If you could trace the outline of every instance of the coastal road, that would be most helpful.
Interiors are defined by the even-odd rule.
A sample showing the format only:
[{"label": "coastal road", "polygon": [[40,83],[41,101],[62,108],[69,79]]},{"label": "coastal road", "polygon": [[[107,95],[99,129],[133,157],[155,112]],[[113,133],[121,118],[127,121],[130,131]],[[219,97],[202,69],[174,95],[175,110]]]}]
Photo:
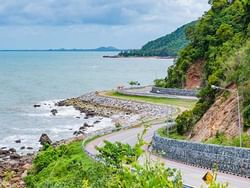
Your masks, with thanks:
[{"label": "coastal road", "polygon": [[[181,163],[158,157],[152,154],[150,154],[150,160],[163,162],[167,167],[179,169],[182,173],[183,179],[184,184],[194,187],[200,187],[202,184],[205,188],[206,187],[202,179],[202,178],[208,170],[196,167],[191,166]],[[137,134],[141,133],[143,130],[144,129],[142,127],[134,128],[124,130],[103,136],[96,139],[87,144],[85,149],[90,153],[96,156],[97,152],[98,151],[94,148],[97,146],[101,146],[103,145],[103,141],[106,140],[113,142],[118,141],[123,143],[127,143],[131,145],[134,145],[137,141]],[[245,178],[227,174],[219,172],[217,180],[220,182],[228,182],[229,184],[229,188],[250,188],[250,179]],[[155,125],[149,128],[147,132],[144,137],[144,138],[147,142],[151,141],[155,131],[161,127],[165,125],[162,124],[158,124],[160,125]]]},{"label": "coastal road", "polygon": [[116,90],[120,93],[127,95],[144,96],[160,98],[169,98],[182,99],[197,100],[198,98],[194,96],[175,95],[166,94],[154,93],[151,92],[152,88],[152,86],[143,86],[145,87],[131,88],[126,88],[118,90]]}]

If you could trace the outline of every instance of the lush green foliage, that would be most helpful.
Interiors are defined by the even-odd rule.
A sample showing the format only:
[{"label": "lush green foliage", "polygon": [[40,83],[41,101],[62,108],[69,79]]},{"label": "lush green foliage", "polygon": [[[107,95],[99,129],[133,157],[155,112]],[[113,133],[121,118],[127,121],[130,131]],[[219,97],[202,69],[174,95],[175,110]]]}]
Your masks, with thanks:
[{"label": "lush green foliage", "polygon": [[186,111],[181,114],[183,115],[181,115],[176,118],[177,132],[182,135],[188,131],[189,129],[190,131],[192,124],[193,126],[192,117],[192,111]]},{"label": "lush green foliage", "polygon": [[142,138],[146,130],[145,129],[143,134],[139,135],[137,144],[133,147],[126,144],[105,142],[105,146],[98,148],[100,153],[99,157],[104,164],[96,162],[91,159],[83,152],[81,142],[76,142],[55,148],[51,147],[47,147],[37,155],[33,163],[34,167],[28,174],[25,180],[27,187],[37,188],[48,187],[55,188],[59,187],[70,188],[81,187],[114,188],[119,187],[123,188],[130,187],[140,188],[149,187],[170,187],[168,188],[182,187],[182,180],[179,171],[171,169],[166,169],[163,164],[156,163],[152,164],[148,161],[145,166],[138,163],[138,158],[142,155],[143,151],[142,147],[145,143]]},{"label": "lush green foliage", "polygon": [[[182,180],[180,172],[174,169],[166,168],[163,164],[157,163],[151,163],[149,157],[146,161],[145,165],[140,165],[138,161],[139,157],[142,157],[143,152],[145,151],[141,148],[146,144],[142,137],[146,134],[146,129],[144,129],[143,133],[138,135],[138,141],[133,148],[129,145],[118,142],[112,143],[106,141],[104,147],[97,148],[100,153],[99,157],[105,164],[111,168],[113,172],[108,183],[107,183],[106,187],[114,188],[118,187],[125,188],[131,188],[129,187],[138,188],[149,188],[153,187],[158,188],[164,187],[173,188],[182,188]],[[148,157],[145,155],[146,159]]]},{"label": "lush green foliage", "polygon": [[140,165],[138,164],[129,166],[125,166],[120,169],[116,169],[115,173],[116,173],[111,179],[107,186],[107,187],[114,188],[120,187],[123,188],[131,188],[129,187],[138,188],[152,188],[150,187],[159,188],[165,187],[168,188],[182,188],[182,180],[180,172],[173,169],[166,168],[163,164],[158,163],[154,164],[148,161],[145,165]]},{"label": "lush green foliage", "polygon": [[162,127],[164,128],[161,128],[157,130],[158,134],[162,137],[166,137],[174,139],[182,140],[186,140],[188,138],[184,135],[180,135],[179,133],[177,133],[176,129],[174,132],[170,132],[166,130],[166,127]]},{"label": "lush green foliage", "polygon": [[102,147],[97,147],[97,151],[98,150],[100,154],[98,155],[104,162],[107,166],[114,166],[118,168],[122,166],[124,164],[130,164],[133,162],[137,161],[139,156],[142,154],[140,153],[138,153],[137,148],[133,148],[128,144],[123,144],[119,142],[112,143],[108,141],[104,141],[105,145]]},{"label": "lush green foliage", "polygon": [[[137,144],[133,147],[126,144],[105,142],[104,146],[97,149],[100,151],[99,159],[104,163],[95,162],[86,155],[82,149],[82,142],[76,142],[69,144],[60,146],[56,148],[49,147],[45,147],[36,157],[33,164],[33,169],[29,171],[28,175],[25,179],[27,187],[36,188],[42,187],[53,188],[103,188],[118,188],[116,187],[125,188],[152,188],[150,187],[160,188],[164,187],[171,188],[182,188],[182,178],[180,172],[174,169],[166,168],[163,164],[159,163],[151,162],[150,158],[145,155],[147,160],[143,166],[136,160],[143,155],[143,147],[145,143],[143,139],[146,129],[145,129],[143,133],[139,135]],[[114,151],[114,154],[109,153]]]},{"label": "lush green foliage", "polygon": [[[232,146],[239,147],[240,145],[240,140],[239,136],[237,136],[233,138],[228,138],[222,133],[217,133],[215,137],[210,139],[206,141],[206,143],[213,144],[223,145],[228,146]],[[250,137],[245,133],[243,133],[242,138],[242,146],[248,148],[250,148]]]},{"label": "lush green foliage", "polygon": [[245,126],[249,127],[250,125],[250,75],[250,42],[249,40],[236,54],[236,55],[229,59],[229,60],[226,64],[226,74],[227,82],[233,81],[237,83],[240,95],[242,99],[242,107],[244,122]]},{"label": "lush green foliage", "polygon": [[109,170],[103,165],[92,160],[82,151],[82,147],[81,142],[75,142],[68,145],[63,145],[57,148],[48,147],[46,148],[38,154],[33,162],[33,170],[29,171],[28,175],[25,180],[27,187],[35,188],[52,187],[77,188],[77,187],[81,188],[87,176],[88,181],[95,187],[102,187],[101,185],[106,181],[109,174]]},{"label": "lush green foliage", "polygon": [[[186,73],[190,65],[198,61],[203,62],[204,66],[203,71],[203,88],[199,95],[200,99],[192,112],[193,116],[189,120],[186,112],[178,118],[180,124],[183,123],[183,127],[179,129],[180,133],[187,130],[187,124],[191,128],[202,116],[213,103],[217,94],[211,87],[211,85],[217,85],[228,84],[233,82],[238,83],[236,79],[229,81],[226,83],[223,81],[227,78],[227,73],[225,63],[231,55],[235,55],[238,50],[249,40],[250,32],[250,16],[249,12],[250,8],[250,2],[247,0],[235,0],[231,3],[226,0],[211,0],[210,2],[212,6],[210,10],[204,14],[198,23],[189,28],[187,32],[187,36],[190,41],[189,45],[182,50],[175,64],[168,69],[168,76],[163,80],[157,80],[156,83],[159,86],[180,88],[185,87],[186,77]],[[249,108],[244,108],[244,116],[245,120],[249,125]],[[249,106],[249,101],[245,101],[244,107]],[[239,65],[238,72],[242,71]],[[244,65],[249,67],[249,63]]]},{"label": "lush green foliage", "polygon": [[131,81],[130,80],[129,85],[134,86],[140,86],[140,83],[137,81]]},{"label": "lush green foliage", "polygon": [[170,34],[168,34],[155,40],[149,42],[143,46],[140,50],[136,50],[124,51],[119,54],[119,55],[127,57],[130,56],[177,56],[179,50],[186,46],[189,42],[186,38],[186,36],[185,32],[188,27],[194,25],[195,23],[196,22],[192,22],[190,23],[185,25],[179,28],[175,31]]}]

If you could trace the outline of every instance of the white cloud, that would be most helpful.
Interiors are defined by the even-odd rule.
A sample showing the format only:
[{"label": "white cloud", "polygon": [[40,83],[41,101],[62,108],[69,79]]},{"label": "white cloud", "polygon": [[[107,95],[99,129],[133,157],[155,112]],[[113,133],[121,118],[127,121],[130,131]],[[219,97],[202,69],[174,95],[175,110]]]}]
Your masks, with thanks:
[{"label": "white cloud", "polygon": [[59,25],[90,24],[116,25],[136,23],[140,21],[157,21],[157,17],[161,20],[167,20],[170,16],[173,20],[181,18],[176,18],[176,15],[181,16],[182,19],[186,19],[195,18],[208,8],[206,0],[159,0],[155,1],[149,0],[123,0],[119,1],[111,0],[44,0],[32,0],[34,1],[26,0],[0,0],[0,24],[5,25],[25,25],[29,24],[38,25],[44,24],[45,25]]},{"label": "white cloud", "polygon": [[19,0],[0,0],[0,48],[32,48],[75,47],[96,47],[102,45],[113,45],[123,48],[134,48],[139,47],[148,41],[170,32],[182,25],[191,21],[195,20],[203,14],[209,7],[206,0],[111,0]]}]

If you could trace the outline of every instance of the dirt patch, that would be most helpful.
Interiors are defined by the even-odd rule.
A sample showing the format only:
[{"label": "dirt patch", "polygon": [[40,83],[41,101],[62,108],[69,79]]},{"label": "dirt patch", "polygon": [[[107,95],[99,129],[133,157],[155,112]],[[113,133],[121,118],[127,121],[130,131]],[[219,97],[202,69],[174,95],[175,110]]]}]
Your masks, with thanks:
[{"label": "dirt patch", "polygon": [[220,96],[216,101],[204,115],[201,119],[195,126],[192,132],[192,134],[190,134],[191,140],[196,141],[205,141],[215,136],[217,132],[220,133],[224,133],[226,137],[231,138],[238,135],[239,130],[238,127],[237,105],[236,93],[236,89],[227,97]]},{"label": "dirt patch", "polygon": [[195,89],[200,88],[202,83],[202,79],[203,69],[204,61],[200,60],[197,61],[189,67],[189,68],[186,74],[186,79],[185,88],[188,89]]}]

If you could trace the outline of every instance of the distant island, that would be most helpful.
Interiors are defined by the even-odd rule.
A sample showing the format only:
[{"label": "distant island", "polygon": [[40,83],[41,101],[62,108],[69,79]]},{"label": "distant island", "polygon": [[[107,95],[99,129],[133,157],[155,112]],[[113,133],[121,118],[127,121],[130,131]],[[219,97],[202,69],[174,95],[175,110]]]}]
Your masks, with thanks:
[{"label": "distant island", "polygon": [[150,41],[144,45],[141,49],[126,50],[122,50],[118,55],[118,57],[165,57],[169,57],[173,58],[177,56],[179,51],[183,48],[187,46],[189,43],[189,41],[186,36],[186,30],[190,27],[194,26],[197,22],[198,21],[194,21],[192,22],[184,25],[179,28],[173,32],[157,39],[156,40]]},{"label": "distant island", "polygon": [[13,50],[9,49],[1,50],[0,51],[47,51],[64,52],[76,52],[87,51],[92,52],[90,51],[96,52],[94,51],[99,52],[112,52],[116,51],[118,52],[123,50],[121,50],[111,46],[107,46],[109,47],[102,47],[91,49],[75,49],[77,48],[69,49],[64,48],[54,49],[11,49]]}]

